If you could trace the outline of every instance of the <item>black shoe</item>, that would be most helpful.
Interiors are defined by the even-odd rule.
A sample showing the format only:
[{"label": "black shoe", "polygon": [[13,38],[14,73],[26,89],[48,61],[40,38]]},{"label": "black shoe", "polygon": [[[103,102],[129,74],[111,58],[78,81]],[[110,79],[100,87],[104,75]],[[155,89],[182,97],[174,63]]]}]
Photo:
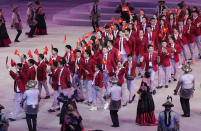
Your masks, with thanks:
[{"label": "black shoe", "polygon": [[168,88],[168,85],[165,85],[165,88]]},{"label": "black shoe", "polygon": [[178,80],[174,78],[174,81],[176,81]]},{"label": "black shoe", "polygon": [[111,125],[111,127],[119,127],[119,125]]},{"label": "black shoe", "polygon": [[61,113],[59,113],[55,116],[60,117]]},{"label": "black shoe", "polygon": [[16,121],[16,119],[10,118],[8,119],[11,121]]},{"label": "black shoe", "polygon": [[167,81],[170,83],[171,83],[171,80]]},{"label": "black shoe", "polygon": [[125,107],[127,106],[127,101],[124,105],[121,106]]},{"label": "black shoe", "polygon": [[19,40],[15,40],[14,42],[21,42]]},{"label": "black shoe", "polygon": [[130,104],[134,101],[136,95],[134,93],[134,97],[133,95],[132,100],[129,101],[129,105]]},{"label": "black shoe", "polygon": [[164,86],[159,86],[155,88],[160,89]]},{"label": "black shoe", "polygon": [[55,112],[55,110],[51,109],[49,109],[48,112]]},{"label": "black shoe", "polygon": [[88,102],[88,106],[91,106],[92,104],[92,102]]},{"label": "black shoe", "polygon": [[200,54],[198,58],[201,59],[201,55]]},{"label": "black shoe", "polygon": [[55,109],[58,111],[61,109],[59,108]]},{"label": "black shoe", "polygon": [[47,96],[43,99],[49,99],[50,97],[51,96]]},{"label": "black shoe", "polygon": [[28,38],[34,38],[36,36],[28,36]]},{"label": "black shoe", "polygon": [[155,95],[156,94],[156,90],[153,90],[152,94]]},{"label": "black shoe", "polygon": [[190,115],[186,114],[184,114],[180,116],[184,117],[190,117]]},{"label": "black shoe", "polygon": [[192,58],[191,58],[187,60],[192,60]]}]

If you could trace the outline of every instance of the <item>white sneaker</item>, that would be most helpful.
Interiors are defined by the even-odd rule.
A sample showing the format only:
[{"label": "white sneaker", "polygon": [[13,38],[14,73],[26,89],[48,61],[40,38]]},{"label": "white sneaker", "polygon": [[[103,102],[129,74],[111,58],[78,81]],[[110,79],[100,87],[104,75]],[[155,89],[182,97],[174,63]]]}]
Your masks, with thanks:
[{"label": "white sneaker", "polygon": [[88,110],[92,111],[96,111],[97,110],[97,106],[93,106]]},{"label": "white sneaker", "polygon": [[107,110],[109,105],[109,103],[107,101],[104,106],[104,110]]}]

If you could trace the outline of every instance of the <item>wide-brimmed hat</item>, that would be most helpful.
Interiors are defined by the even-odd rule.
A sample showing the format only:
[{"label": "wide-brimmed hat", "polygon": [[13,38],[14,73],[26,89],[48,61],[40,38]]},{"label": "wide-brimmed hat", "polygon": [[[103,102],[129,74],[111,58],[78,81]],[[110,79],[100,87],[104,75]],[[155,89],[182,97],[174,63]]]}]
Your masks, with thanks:
[{"label": "wide-brimmed hat", "polygon": [[158,3],[163,2],[165,2],[165,0],[158,0]]},{"label": "wide-brimmed hat", "polygon": [[191,66],[190,68],[190,63],[188,63],[182,66],[182,70],[185,72],[191,72],[192,70]]},{"label": "wide-brimmed hat", "polygon": [[18,9],[18,6],[13,6],[13,7],[12,11],[16,11],[14,10]]},{"label": "wide-brimmed hat", "polygon": [[5,109],[3,105],[0,104],[0,110]]},{"label": "wide-brimmed hat", "polygon": [[116,77],[112,77],[109,82],[113,84],[118,84],[119,82],[119,81]]},{"label": "wide-brimmed hat", "polygon": [[29,80],[26,85],[26,87],[33,88],[37,85],[37,81],[33,80]]},{"label": "wide-brimmed hat", "polygon": [[172,104],[172,97],[170,96],[167,97],[167,102],[166,102],[161,106],[168,107],[174,107],[174,104]]},{"label": "wide-brimmed hat", "polygon": [[30,7],[28,6],[33,5],[33,3],[32,2],[28,2],[27,6]]}]

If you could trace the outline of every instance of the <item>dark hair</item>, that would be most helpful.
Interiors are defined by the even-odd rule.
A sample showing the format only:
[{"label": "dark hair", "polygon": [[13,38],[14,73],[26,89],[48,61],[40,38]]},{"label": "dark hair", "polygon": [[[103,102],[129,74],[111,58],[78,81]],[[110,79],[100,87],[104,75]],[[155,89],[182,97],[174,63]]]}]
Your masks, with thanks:
[{"label": "dark hair", "polygon": [[186,19],[188,20],[186,21],[191,20],[192,21],[190,17]]},{"label": "dark hair", "polygon": [[53,66],[58,67],[58,62],[54,61],[53,64]]},{"label": "dark hair", "polygon": [[23,58],[26,59],[27,59],[27,57],[24,53],[23,55]]},{"label": "dark hair", "polygon": [[119,25],[115,23],[114,25],[116,26],[119,31]]},{"label": "dark hair", "polygon": [[81,53],[81,50],[77,50],[76,53],[79,53],[77,52]]},{"label": "dark hair", "polygon": [[148,49],[151,47],[153,47],[153,45],[148,45]]},{"label": "dark hair", "polygon": [[152,28],[151,25],[148,25],[147,28]]},{"label": "dark hair", "polygon": [[71,82],[68,81],[66,82],[67,88],[71,88],[71,84],[72,86]]},{"label": "dark hair", "polygon": [[183,22],[183,19],[181,18],[177,21],[179,22]]},{"label": "dark hair", "polygon": [[71,45],[66,45],[65,47],[70,50],[72,49]]},{"label": "dark hair", "polygon": [[162,40],[162,42],[160,43],[166,42],[167,44],[167,41],[166,40]]},{"label": "dark hair", "polygon": [[54,50],[57,54],[58,53],[58,49],[57,48],[53,48],[53,52]]},{"label": "dark hair", "polygon": [[63,57],[62,60],[61,58],[59,62],[63,67],[65,65],[66,61]]},{"label": "dark hair", "polygon": [[96,66],[102,73],[103,71],[102,66],[98,64]]},{"label": "dark hair", "polygon": [[132,57],[132,54],[128,54],[127,57]]},{"label": "dark hair", "polygon": [[156,19],[152,17],[150,20],[151,21]]},{"label": "dark hair", "polygon": [[21,69],[23,65],[21,64],[23,63],[17,63],[17,67],[18,65]]},{"label": "dark hair", "polygon": [[33,59],[29,59],[28,62],[33,65],[34,65],[35,61]]},{"label": "dark hair", "polygon": [[36,1],[35,2],[36,5],[40,5],[40,1],[38,0]]},{"label": "dark hair", "polygon": [[106,24],[105,29],[109,29],[110,28],[108,24],[107,26]]},{"label": "dark hair", "polygon": [[130,29],[128,28],[124,29],[129,32],[130,32]]},{"label": "dark hair", "polygon": [[145,72],[144,77],[146,78],[150,78],[150,72]]},{"label": "dark hair", "polygon": [[113,40],[108,40],[109,43],[113,44]]},{"label": "dark hair", "polygon": [[39,54],[39,57],[43,59],[44,59],[44,54]]},{"label": "dark hair", "polygon": [[85,51],[88,56],[91,56],[91,50],[88,49]]}]

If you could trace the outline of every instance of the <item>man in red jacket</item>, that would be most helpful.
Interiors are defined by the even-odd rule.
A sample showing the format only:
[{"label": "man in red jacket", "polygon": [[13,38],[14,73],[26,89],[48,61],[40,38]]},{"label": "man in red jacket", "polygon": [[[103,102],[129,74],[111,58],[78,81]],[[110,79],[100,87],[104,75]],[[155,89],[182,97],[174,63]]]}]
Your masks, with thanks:
[{"label": "man in red jacket", "polygon": [[198,48],[199,54],[199,59],[201,59],[201,16],[199,16],[199,12],[200,11],[196,10],[192,12],[193,16],[193,23],[192,23],[195,27],[195,37],[194,35],[195,42]]},{"label": "man in red jacket", "polygon": [[35,63],[33,59],[29,59],[28,62],[28,66],[29,66],[27,78],[28,82],[30,80],[35,80],[36,75],[36,71],[34,66],[34,62]]},{"label": "man in red jacket", "polygon": [[26,77],[22,70],[23,68],[22,69],[22,64],[20,63],[18,63],[16,67],[17,71],[16,73],[12,71],[8,65],[6,65],[6,67],[10,73],[10,75],[14,80],[15,81],[14,84],[14,93],[15,91],[14,100],[14,105],[12,115],[11,119],[10,117],[9,120],[14,121],[16,121],[16,118],[20,110],[20,104],[22,100],[23,95],[25,91],[25,86],[27,82]]},{"label": "man in red jacket", "polygon": [[66,53],[65,53],[64,57],[66,62],[66,66],[68,70],[71,74],[72,76],[73,68],[73,59],[72,59],[74,54],[72,53],[71,52],[72,48],[71,45],[66,45],[65,48]]},{"label": "man in red jacket", "polygon": [[160,48],[159,47],[158,54],[160,57],[159,69],[158,74],[158,86],[159,84],[158,88],[162,88],[163,87],[162,84],[162,69],[165,73],[165,88],[168,88],[168,83],[170,75],[170,60],[169,60],[171,56],[171,50],[167,45],[167,44],[166,40],[163,40],[162,43],[162,48]]},{"label": "man in red jacket", "polygon": [[53,66],[52,64],[51,69],[48,73],[50,74],[48,75],[52,77],[52,85],[51,85],[54,91],[53,95],[54,99],[53,97],[53,102],[51,108],[47,111],[50,112],[55,112],[56,109],[58,104],[56,103],[58,103],[57,98],[59,96],[58,89],[58,78],[60,73],[60,69],[58,67],[58,63],[57,62],[53,62]]},{"label": "man in red jacket", "polygon": [[44,55],[43,54],[39,54],[38,58],[38,62],[35,62],[35,63],[37,66],[37,73],[38,87],[40,94],[41,97],[42,85],[45,89],[46,93],[46,97],[43,99],[49,99],[50,97],[49,88],[48,90],[47,81],[47,74],[46,69],[47,71],[47,66],[44,59]]},{"label": "man in red jacket", "polygon": [[142,64],[145,64],[145,70],[146,72],[150,72],[151,86],[151,88],[150,93],[151,91],[154,95],[156,93],[155,86],[155,73],[157,72],[158,68],[157,69],[158,59],[158,53],[153,51],[155,50],[154,49],[153,45],[149,45],[148,48],[148,54],[147,52],[144,56],[144,61],[143,59],[144,63]]},{"label": "man in red jacket", "polygon": [[83,70],[83,79],[84,85],[86,89],[88,99],[87,100],[86,105],[87,103],[90,107],[92,103],[92,83],[95,70],[95,63],[93,59],[91,57],[90,59],[91,53],[91,51],[90,50],[86,50],[84,53],[84,57]]},{"label": "man in red jacket", "polygon": [[22,72],[23,71],[27,79],[28,71],[28,67],[29,69],[28,64],[26,61],[27,57],[24,53],[23,55],[20,56],[20,60],[23,66]]}]

